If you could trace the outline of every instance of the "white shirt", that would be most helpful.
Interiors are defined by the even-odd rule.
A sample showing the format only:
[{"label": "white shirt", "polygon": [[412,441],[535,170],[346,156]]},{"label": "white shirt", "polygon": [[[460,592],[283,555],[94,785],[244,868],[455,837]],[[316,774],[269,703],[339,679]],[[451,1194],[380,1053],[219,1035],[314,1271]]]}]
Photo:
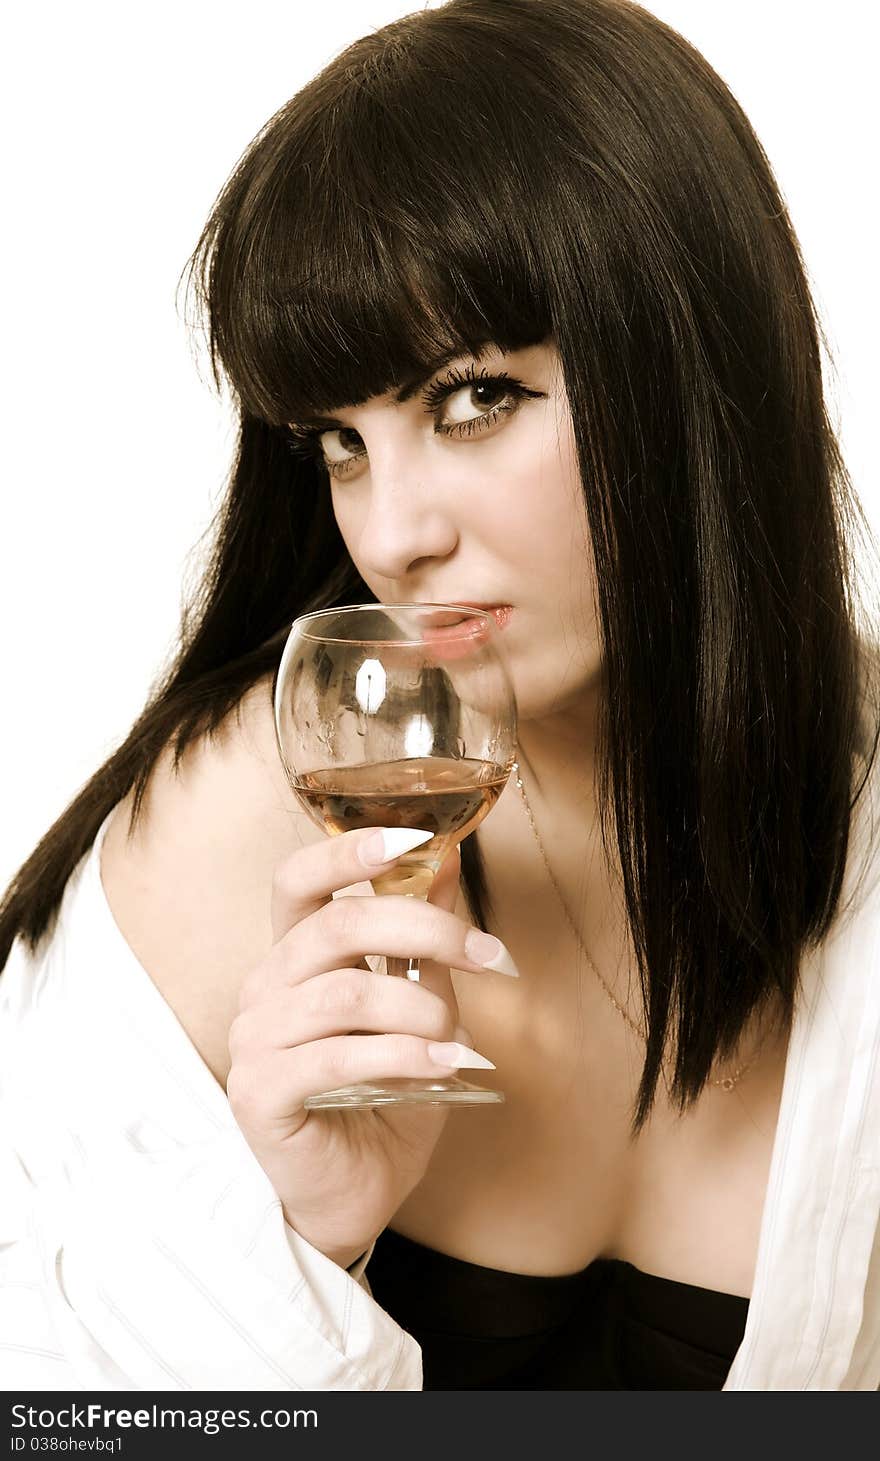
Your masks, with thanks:
[{"label": "white shirt", "polygon": [[[420,1346],[372,1300],[366,1277],[348,1275],[284,1224],[279,1200],[244,1140],[220,1087],[116,926],[100,880],[100,849],[107,822],[69,882],[56,925],[33,958],[18,940],[0,982],[0,1388],[31,1390],[419,1390],[422,1384]],[[802,964],[802,996],[792,1030],[746,1330],[724,1388],[746,1390],[876,1390],[880,1385],[880,860],[873,822],[863,812],[855,824],[843,900],[863,867],[856,843],[871,863],[854,916],[839,917],[828,940]]]}]

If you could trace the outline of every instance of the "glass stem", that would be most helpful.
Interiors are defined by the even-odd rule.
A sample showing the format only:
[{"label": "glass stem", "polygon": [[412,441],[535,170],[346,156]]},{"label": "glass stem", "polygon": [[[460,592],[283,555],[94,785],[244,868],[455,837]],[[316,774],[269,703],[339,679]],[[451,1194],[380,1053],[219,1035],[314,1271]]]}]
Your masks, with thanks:
[{"label": "glass stem", "polygon": [[[406,959],[399,956],[386,956],[386,973],[395,977],[402,977],[414,982],[420,982],[420,962],[418,957],[410,956]],[[404,896],[418,898],[427,901],[427,895],[430,885],[424,891],[418,892],[413,891],[407,892]],[[432,871],[432,878],[436,870],[436,866]]]}]

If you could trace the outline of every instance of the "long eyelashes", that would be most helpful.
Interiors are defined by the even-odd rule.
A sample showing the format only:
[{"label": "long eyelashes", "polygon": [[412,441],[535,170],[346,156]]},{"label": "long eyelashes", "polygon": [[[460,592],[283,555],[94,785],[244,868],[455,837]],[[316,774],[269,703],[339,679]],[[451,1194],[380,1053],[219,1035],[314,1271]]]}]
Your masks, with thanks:
[{"label": "long eyelashes", "polygon": [[[515,414],[524,398],[540,396],[540,392],[530,390],[503,372],[489,373],[485,367],[477,371],[472,363],[463,370],[453,367],[441,379],[432,382],[419,393],[426,410],[436,413],[449,397],[469,384],[493,394],[503,391],[502,399],[484,412],[464,421],[452,423],[435,422],[434,431],[439,434],[461,438],[469,437],[491,428],[501,417]],[[314,459],[334,478],[345,476],[352,465],[366,453],[352,448],[352,456],[336,461],[327,460],[320,442],[329,428],[292,425],[288,426],[288,446],[294,454]],[[335,428],[343,434],[347,431],[359,440],[358,434],[351,428]]]},{"label": "long eyelashes", "polygon": [[485,366],[478,371],[471,362],[463,370],[452,366],[444,377],[430,383],[420,391],[420,398],[427,410],[436,410],[448,397],[467,385],[490,386],[504,386],[508,388],[521,388],[518,382],[512,381],[506,372],[501,371],[490,374]]}]

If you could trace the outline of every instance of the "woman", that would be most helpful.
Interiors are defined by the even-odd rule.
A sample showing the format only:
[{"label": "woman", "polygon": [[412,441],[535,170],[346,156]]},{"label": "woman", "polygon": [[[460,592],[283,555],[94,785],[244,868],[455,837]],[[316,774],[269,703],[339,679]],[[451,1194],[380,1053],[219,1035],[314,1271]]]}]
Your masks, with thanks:
[{"label": "woman", "polygon": [[[269,121],[220,194],[191,263],[215,362],[240,406],[240,443],[214,555],[173,667],[130,734],[20,869],[2,910],[3,1107],[13,1208],[3,1237],[8,1294],[0,1340],[9,1385],[184,1388],[876,1388],[880,1382],[877,1220],[878,889],[872,801],[880,709],[875,641],[859,624],[849,529],[859,513],[823,409],[817,329],[797,247],[767,162],[740,109],[702,58],[649,14],[618,0],[454,0],[357,41]],[[325,839],[295,805],[279,767],[271,720],[272,680],[291,619],[311,609],[373,600],[510,604],[504,638],[521,714],[518,768],[488,820],[441,869],[428,903],[368,895],[370,877],[396,849],[372,831]],[[442,1109],[309,1114],[303,1097],[346,1080],[491,1066],[506,1103],[447,1116]],[[372,972],[369,953],[421,956],[421,986]]]}]

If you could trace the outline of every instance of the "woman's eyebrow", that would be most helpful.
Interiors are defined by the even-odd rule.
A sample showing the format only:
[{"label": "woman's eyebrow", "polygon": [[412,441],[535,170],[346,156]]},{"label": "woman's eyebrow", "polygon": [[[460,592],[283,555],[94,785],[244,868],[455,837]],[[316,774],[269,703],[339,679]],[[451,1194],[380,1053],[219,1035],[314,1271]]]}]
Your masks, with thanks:
[{"label": "woman's eyebrow", "polygon": [[[425,366],[424,370],[417,376],[402,384],[395,394],[395,403],[403,404],[410,400],[422,386],[426,384],[437,372],[458,359],[463,359],[467,353],[455,348],[444,353]],[[331,416],[297,416],[297,424],[324,429],[336,429],[344,426],[343,422]],[[478,361],[488,352],[488,346],[467,356]]]}]

